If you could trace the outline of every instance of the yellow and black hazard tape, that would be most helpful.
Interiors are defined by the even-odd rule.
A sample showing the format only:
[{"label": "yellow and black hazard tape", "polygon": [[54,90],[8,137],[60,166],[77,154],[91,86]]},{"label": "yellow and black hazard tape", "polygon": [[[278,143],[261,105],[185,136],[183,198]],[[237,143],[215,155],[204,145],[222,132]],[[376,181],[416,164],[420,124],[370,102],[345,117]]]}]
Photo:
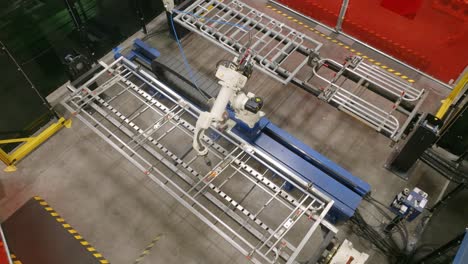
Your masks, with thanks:
[{"label": "yellow and black hazard tape", "polygon": [[49,205],[46,201],[39,196],[35,196],[34,199],[39,202],[39,203],[51,216],[55,218],[55,219],[64,229],[68,231],[68,233],[74,237],[83,247],[85,247],[88,252],[93,255],[93,257],[97,259],[99,263],[104,264],[109,264],[110,262],[100,253],[87,241],[69,224]]},{"label": "yellow and black hazard tape", "polygon": [[17,257],[15,254],[10,254],[11,258],[13,264],[22,264],[22,263]]},{"label": "yellow and black hazard tape", "polygon": [[411,79],[407,76],[387,66],[382,63],[375,60],[367,56],[362,53],[357,51],[344,43],[323,33],[316,29],[304,23],[282,11],[270,5],[267,5],[267,9],[268,8],[285,17],[289,20],[301,26],[302,26],[310,31],[315,33],[337,45],[342,47],[359,56],[373,64],[390,73],[410,83],[414,83],[416,80]]},{"label": "yellow and black hazard tape", "polygon": [[153,248],[163,235],[162,234],[158,234],[151,242],[151,243],[147,245],[147,246],[142,252],[139,257],[135,260],[134,264],[138,264],[141,263],[146,256],[149,255],[150,252],[152,248]]}]

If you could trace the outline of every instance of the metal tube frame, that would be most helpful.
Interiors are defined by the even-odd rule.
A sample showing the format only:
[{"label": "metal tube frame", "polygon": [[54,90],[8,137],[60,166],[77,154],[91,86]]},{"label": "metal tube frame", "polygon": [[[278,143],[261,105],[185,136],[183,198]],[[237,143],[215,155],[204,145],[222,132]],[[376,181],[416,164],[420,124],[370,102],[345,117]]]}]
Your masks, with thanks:
[{"label": "metal tube frame", "polygon": [[[249,50],[256,62],[255,67],[284,84],[289,83],[294,77],[307,63],[310,52],[318,52],[323,44],[266,15],[239,1],[224,2],[213,0],[197,0],[183,11],[179,11],[174,20],[187,29],[195,31],[213,43],[220,45],[229,52],[236,55],[243,50]],[[303,59],[299,64],[295,63],[293,66],[287,65],[292,63],[288,58],[295,54],[305,54]],[[250,33],[257,30],[255,34]],[[313,46],[312,49],[306,46]],[[239,35],[240,31],[244,33]]]},{"label": "metal tube frame", "polygon": [[[339,70],[335,79],[329,80],[320,75],[314,70],[309,80],[298,80],[295,76],[313,56],[318,56],[318,52],[323,44],[286,26],[280,22],[239,1],[233,0],[227,1],[205,0],[196,0],[183,11],[175,11],[178,15],[173,19],[184,27],[199,34],[206,39],[238,57],[247,49],[253,57],[257,68],[284,84],[291,81],[323,99],[320,91],[311,91],[305,87],[316,88],[308,81],[315,77],[334,90],[332,98],[325,98],[329,103],[368,125],[396,142],[402,138],[407,127],[418,110],[422,100],[425,99],[425,91],[414,88],[410,85],[392,76],[361,61],[355,68],[350,68],[328,59],[323,59],[334,65]],[[390,101],[384,106],[379,106],[335,84],[334,80],[341,76],[347,78],[345,74],[341,75],[339,69],[349,72],[355,78],[360,78],[362,84],[370,84],[373,88],[368,90]],[[284,61],[293,56],[302,56],[306,59],[292,68]],[[396,110],[400,112],[407,117],[402,127],[399,120],[393,115]],[[405,109],[410,105],[411,111]],[[321,67],[324,63],[317,62]],[[249,34],[250,30],[256,34]],[[300,42],[296,40],[299,36]]]},{"label": "metal tube frame", "polygon": [[343,0],[342,4],[335,28],[335,31],[338,33],[342,31],[342,24],[344,20],[347,9],[349,4],[349,0]]},{"label": "metal tube frame", "polygon": [[[211,132],[217,134],[217,141],[206,136],[202,139],[210,150],[208,156],[213,165],[208,167],[195,155],[176,155],[177,151],[166,141],[171,137],[179,136],[171,142],[182,142],[185,137],[191,138],[195,129],[192,123],[196,120],[200,110],[184,100],[173,91],[131,62],[122,57],[110,65],[103,64],[104,70],[80,88],[68,87],[74,92],[62,104],[144,173],[242,253],[255,263],[296,263],[296,259],[311,236],[320,230],[319,226],[333,233],[337,232],[336,228],[324,219],[334,202],[317,190],[304,182],[291,171],[278,166],[253,147],[229,131],[222,133],[213,128]],[[233,184],[232,179],[253,183],[253,190],[269,197],[259,210],[244,202],[245,198],[237,200],[229,194],[229,186]],[[299,242],[295,236],[292,242],[291,231],[298,226],[306,227],[308,231]],[[288,193],[281,188],[287,181],[297,188],[298,193],[294,194]],[[263,220],[273,208],[280,209],[273,219],[267,218]],[[102,84],[92,92],[86,87],[94,81]],[[152,97],[144,89],[151,89],[157,92]],[[223,221],[224,217],[230,217],[236,224]],[[90,113],[83,107],[91,107],[96,112]],[[205,206],[207,202],[213,204],[217,209]],[[108,79],[119,80],[110,86]],[[241,230],[247,231],[250,235],[244,234]],[[133,111],[125,109],[131,106]],[[285,218],[277,218],[284,214]],[[137,106],[134,111],[132,104]]]}]

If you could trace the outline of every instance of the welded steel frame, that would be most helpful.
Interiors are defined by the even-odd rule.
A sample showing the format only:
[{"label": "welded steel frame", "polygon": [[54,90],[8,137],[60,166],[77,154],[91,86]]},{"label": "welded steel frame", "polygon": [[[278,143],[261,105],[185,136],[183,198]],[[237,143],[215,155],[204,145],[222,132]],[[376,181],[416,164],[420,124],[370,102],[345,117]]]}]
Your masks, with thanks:
[{"label": "welded steel frame", "polygon": [[[338,108],[348,112],[378,131],[381,131],[395,141],[399,140],[425,98],[425,91],[416,89],[406,82],[402,81],[383,71],[377,66],[366,64],[361,58],[355,57],[355,61],[342,64],[331,59],[321,59],[316,61],[311,78],[320,80],[324,88],[319,97],[329,102],[333,102],[339,105]],[[395,100],[391,102],[392,106],[390,111],[386,111],[375,105],[371,102],[365,100],[344,88],[338,83],[342,80],[348,80],[348,76],[354,76],[356,85],[360,87],[367,85],[373,85],[395,98]],[[408,114],[406,112],[407,118],[402,126],[400,122],[393,114],[397,109],[404,102],[411,104],[416,104],[416,107]],[[320,74],[318,70],[334,68],[334,71],[338,70],[331,79]]]},{"label": "welded steel frame", "polygon": [[[333,201],[285,167],[275,163],[271,157],[247,143],[230,131],[221,132],[211,127],[212,138],[206,136],[202,139],[209,148],[210,166],[204,158],[186,153],[178,156],[172,145],[163,142],[167,137],[176,136],[171,142],[183,142],[183,137],[190,139],[187,148],[191,148],[195,121],[201,111],[185,100],[168,87],[122,56],[110,65],[100,62],[104,69],[80,87],[68,87],[74,92],[62,103],[67,109],[125,157],[143,173],[199,218],[254,263],[297,263],[297,258],[311,237],[317,232],[325,231],[321,248],[329,242],[329,237],[336,233],[337,229],[324,219],[333,205]],[[260,191],[269,200],[255,213],[249,204],[242,204],[246,196],[238,202],[226,188],[234,177],[237,181],[241,179],[253,185],[252,190]],[[284,207],[287,217],[278,219],[272,228],[272,219],[264,220],[262,213],[266,211],[273,202],[278,206]],[[296,243],[290,241],[293,228],[306,223],[307,230]],[[292,183],[296,190],[294,194],[288,193],[282,188],[287,182]],[[126,107],[131,105],[130,101],[139,103],[130,113]],[[100,84],[94,91],[88,88],[93,82]],[[232,220],[226,221],[223,216],[227,216]],[[205,166],[200,166],[199,162],[205,162]],[[226,175],[230,169],[233,175]],[[144,117],[149,113],[152,118]],[[126,102],[119,105],[119,100]]]},{"label": "welded steel frame", "polygon": [[[285,84],[289,83],[300,70],[307,64],[309,53],[319,51],[323,44],[263,13],[239,1],[197,0],[182,11],[175,10],[176,15],[174,20],[184,27],[199,34],[208,40],[216,44],[232,54],[237,55],[247,50],[252,54],[256,68]],[[285,63],[292,54],[302,54],[303,58],[299,63],[292,66]]]},{"label": "welded steel frame", "polygon": [[[250,48],[258,69],[284,84],[291,82],[324,100],[346,113],[356,118],[396,142],[402,138],[419,110],[427,95],[424,90],[419,90],[406,83],[362,61],[353,69],[330,59],[319,58],[318,67],[329,64],[333,70],[337,72],[336,78],[328,79],[317,73],[318,69],[316,65],[310,78],[301,80],[296,77],[297,73],[306,66],[306,59],[310,65],[313,58],[319,57],[319,51],[323,44],[289,27],[240,1],[232,0],[223,1],[209,0],[196,0],[183,10],[175,10],[175,21],[185,28],[194,32],[236,56],[240,56],[244,51]],[[265,38],[276,43],[284,42],[291,47],[286,54],[282,51],[275,54],[272,58],[286,58],[290,56],[301,56],[305,58],[296,67],[288,68],[289,65],[276,64],[261,54],[262,50],[266,45],[256,51],[257,45]],[[334,80],[341,76],[346,77],[380,96],[388,101],[382,106],[363,98],[336,84]],[[323,98],[323,91],[315,87],[310,81],[312,77],[326,84],[327,89],[333,89],[333,96],[329,98]],[[257,32],[253,41],[248,41],[248,28]],[[303,41],[296,44],[289,35],[299,36]],[[396,110],[405,116],[405,121],[395,117]],[[282,30],[275,30],[269,25],[274,25]],[[288,34],[283,34],[282,29]]]}]

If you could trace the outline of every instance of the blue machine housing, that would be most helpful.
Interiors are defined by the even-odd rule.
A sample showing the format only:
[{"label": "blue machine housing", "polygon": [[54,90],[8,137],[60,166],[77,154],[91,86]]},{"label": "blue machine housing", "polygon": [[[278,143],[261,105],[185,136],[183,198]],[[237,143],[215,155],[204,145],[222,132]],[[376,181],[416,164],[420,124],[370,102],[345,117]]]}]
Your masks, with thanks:
[{"label": "blue machine housing", "polygon": [[468,263],[468,228],[465,232],[465,235],[455,257],[454,261],[453,259],[453,264],[459,264]]},{"label": "blue machine housing", "polygon": [[[135,39],[133,44],[133,48],[125,57],[130,60],[133,61],[138,58],[139,59],[148,64],[151,65],[152,60],[156,59],[160,56],[160,52],[156,49],[150,46],[146,43],[140,39],[136,38],[138,39]],[[120,47],[113,48],[114,58],[117,59],[122,56]]]},{"label": "blue machine housing", "polygon": [[229,110],[230,118],[236,121],[237,125],[233,128],[233,132],[255,146],[267,153],[279,163],[289,168],[296,173],[303,179],[325,194],[335,201],[334,205],[329,215],[327,216],[328,220],[335,223],[347,220],[352,216],[362,200],[364,196],[370,193],[370,185],[311,148],[290,134],[270,122],[267,118],[263,118],[258,122],[254,128],[250,128],[244,123],[236,118],[233,112]]},{"label": "blue machine housing", "polygon": [[[240,120],[236,119],[234,112],[228,108],[228,112],[231,119],[236,121],[237,125],[233,128],[233,132],[251,144],[261,149],[272,157],[277,162],[289,168],[298,174],[301,178],[310,183],[316,188],[335,201],[334,205],[327,217],[328,220],[334,223],[345,221],[352,216],[362,200],[364,196],[370,193],[370,185],[347,171],[335,163],[311,148],[290,134],[273,124],[266,118],[262,118],[252,129]],[[139,39],[135,39],[134,48],[126,57],[131,60],[138,58],[142,61],[151,64],[151,61],[160,56],[160,52],[151,47]],[[117,47],[114,51],[116,59],[122,55]]]}]

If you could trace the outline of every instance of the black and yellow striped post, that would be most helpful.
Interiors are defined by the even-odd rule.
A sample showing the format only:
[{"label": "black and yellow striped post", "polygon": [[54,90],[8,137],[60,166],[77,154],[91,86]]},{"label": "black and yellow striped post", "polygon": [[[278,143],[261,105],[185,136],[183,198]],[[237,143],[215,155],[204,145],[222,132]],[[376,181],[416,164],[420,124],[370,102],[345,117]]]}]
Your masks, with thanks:
[{"label": "black and yellow striped post", "polygon": [[[99,263],[104,264],[109,264],[110,262],[100,253],[87,241],[69,224],[43,199],[39,196],[35,196],[34,199],[53,217],[54,217],[57,222],[72,236],[84,247],[85,247],[88,252],[97,259]],[[14,264],[19,264],[18,262]]]}]

